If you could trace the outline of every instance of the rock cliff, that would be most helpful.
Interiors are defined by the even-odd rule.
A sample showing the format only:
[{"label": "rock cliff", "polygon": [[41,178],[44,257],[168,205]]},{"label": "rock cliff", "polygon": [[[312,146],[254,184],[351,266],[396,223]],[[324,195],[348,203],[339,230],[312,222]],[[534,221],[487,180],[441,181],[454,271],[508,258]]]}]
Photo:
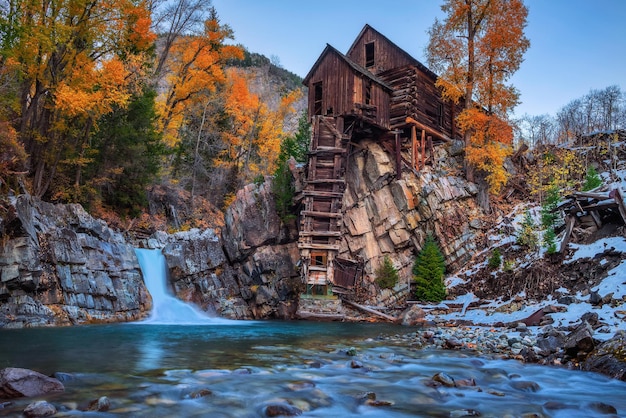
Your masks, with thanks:
[{"label": "rock cliff", "polygon": [[95,322],[115,322],[139,319],[145,316],[151,305],[151,299],[145,288],[133,248],[121,234],[112,230],[102,221],[94,219],[79,205],[53,205],[25,195],[13,199],[5,214],[0,220],[0,229],[3,233],[0,244],[0,327],[19,327],[61,325]]},{"label": "rock cliff", "polygon": [[[40,326],[136,320],[146,316],[152,302],[145,288],[133,248],[139,246],[162,249],[169,267],[171,287],[177,296],[219,316],[236,319],[294,318],[299,296],[303,290],[298,269],[299,255],[295,220],[286,225],[277,216],[271,190],[271,180],[267,179],[262,185],[250,184],[238,192],[235,200],[225,213],[223,228],[185,231],[172,234],[160,232],[132,243],[102,221],[94,219],[78,205],[53,205],[28,196],[14,198],[0,221],[0,229],[3,233],[0,245],[0,327]],[[347,185],[343,200],[344,224],[340,257],[363,260],[365,264],[365,297],[373,304],[391,305],[407,296],[414,259],[428,232],[432,233],[441,245],[450,271],[457,269],[469,260],[476,249],[482,214],[476,203],[477,187],[463,178],[456,168],[460,166],[453,154],[451,145],[437,147],[433,164],[417,172],[404,170],[401,180],[397,178],[394,162],[389,154],[375,141],[361,140],[350,155],[345,176]],[[374,283],[375,271],[387,255],[398,270],[401,281],[395,289],[380,291]],[[302,181],[295,169],[297,186]]]},{"label": "rock cliff", "polygon": [[436,147],[434,164],[422,168],[419,172],[404,170],[401,179],[397,179],[394,158],[376,142],[365,140],[360,142],[350,157],[345,177],[347,186],[343,201],[344,213],[344,231],[339,257],[364,260],[365,264],[365,276],[369,286],[368,293],[373,301],[383,302],[394,294],[389,291],[378,292],[373,283],[376,269],[380,266],[385,256],[389,256],[403,281],[398,287],[407,290],[412,276],[411,270],[417,253],[421,248],[428,233],[433,234],[441,247],[449,271],[454,271],[468,261],[476,250],[478,233],[482,226],[483,213],[476,202],[477,186],[465,180],[459,168],[463,166],[454,156],[455,143]]}]

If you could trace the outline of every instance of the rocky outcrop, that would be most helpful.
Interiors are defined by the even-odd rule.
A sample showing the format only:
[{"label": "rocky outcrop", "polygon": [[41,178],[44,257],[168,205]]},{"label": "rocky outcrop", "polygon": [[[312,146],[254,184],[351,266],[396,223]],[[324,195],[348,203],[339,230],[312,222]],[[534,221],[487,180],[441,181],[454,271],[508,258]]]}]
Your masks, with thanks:
[{"label": "rocky outcrop", "polygon": [[167,260],[173,289],[179,298],[197,304],[204,310],[230,319],[292,318],[295,313],[300,286],[299,274],[296,268],[299,256],[294,234],[295,228],[289,229],[283,225],[277,215],[271,193],[271,184],[269,180],[261,185],[250,184],[238,192],[235,200],[225,213],[225,226],[220,233],[210,229],[202,231],[196,230],[171,234],[157,233],[145,244],[153,248],[161,248]]},{"label": "rocky outcrop", "polygon": [[15,197],[0,221],[0,228],[3,232],[0,244],[0,327],[20,327],[75,324],[93,322],[118,322],[142,318],[150,308],[151,302],[143,282],[133,247],[127,243],[122,235],[108,228],[104,222],[93,218],[79,205],[54,205],[26,195]]},{"label": "rocky outcrop", "polygon": [[482,226],[480,220],[483,214],[475,199],[478,190],[475,184],[466,181],[458,171],[460,164],[451,154],[452,145],[435,147],[434,166],[426,166],[418,172],[404,170],[401,179],[397,179],[395,163],[390,155],[377,142],[365,140],[359,142],[359,151],[353,153],[349,160],[346,175],[347,188],[344,197],[344,234],[339,257],[365,260],[365,272],[370,284],[369,294],[373,296],[379,294],[373,285],[374,273],[386,255],[391,257],[405,288],[412,275],[411,270],[417,253],[421,248],[428,233],[432,233],[436,238],[445,256],[448,269],[454,271],[468,261],[477,248],[477,233]]},{"label": "rocky outcrop", "polygon": [[582,364],[582,370],[598,372],[626,382],[626,331],[620,330],[610,339],[599,344],[597,348],[591,352]]}]

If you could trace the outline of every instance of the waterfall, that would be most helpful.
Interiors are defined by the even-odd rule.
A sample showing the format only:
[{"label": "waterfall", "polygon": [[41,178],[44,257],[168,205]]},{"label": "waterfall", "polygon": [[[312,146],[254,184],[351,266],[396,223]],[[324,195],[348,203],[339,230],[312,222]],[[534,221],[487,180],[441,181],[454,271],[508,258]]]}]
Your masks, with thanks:
[{"label": "waterfall", "polygon": [[149,323],[165,325],[185,325],[214,324],[222,322],[232,322],[224,319],[209,317],[203,312],[191,305],[186,303],[172,295],[166,285],[167,275],[167,267],[165,258],[160,250],[142,249],[135,249],[135,250],[144,279],[145,284],[152,298],[153,304],[151,315],[144,323]]}]

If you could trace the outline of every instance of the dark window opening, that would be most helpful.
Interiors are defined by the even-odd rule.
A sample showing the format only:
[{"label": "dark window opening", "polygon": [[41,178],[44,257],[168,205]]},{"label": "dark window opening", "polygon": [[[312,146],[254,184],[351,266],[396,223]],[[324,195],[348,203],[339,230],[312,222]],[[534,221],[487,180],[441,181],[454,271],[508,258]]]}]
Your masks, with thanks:
[{"label": "dark window opening", "polygon": [[365,44],[365,64],[366,68],[373,67],[375,63],[375,50],[374,46],[375,46],[374,42],[370,42],[370,43]]},{"label": "dark window opening", "polygon": [[313,111],[314,115],[322,115],[323,104],[322,103],[323,99],[323,95],[322,82],[318,82],[314,84],[314,107]]},{"label": "dark window opening", "polygon": [[438,106],[437,118],[439,127],[444,125],[444,107],[443,103],[439,103]]},{"label": "dark window opening", "polygon": [[312,253],[311,256],[311,265],[316,266],[326,266],[327,259],[327,255],[324,253]]},{"label": "dark window opening", "polygon": [[370,105],[371,104],[372,86],[371,82],[369,80],[367,83],[366,81],[365,92],[365,103],[366,105]]}]

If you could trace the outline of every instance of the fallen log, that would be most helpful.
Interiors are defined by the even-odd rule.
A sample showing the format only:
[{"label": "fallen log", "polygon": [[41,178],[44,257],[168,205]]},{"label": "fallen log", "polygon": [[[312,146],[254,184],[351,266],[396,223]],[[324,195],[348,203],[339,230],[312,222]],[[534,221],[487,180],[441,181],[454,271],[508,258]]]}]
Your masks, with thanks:
[{"label": "fallen log", "polygon": [[348,300],[342,300],[342,302],[361,310],[378,316],[393,322],[398,322],[398,318],[391,316],[367,307]]}]

